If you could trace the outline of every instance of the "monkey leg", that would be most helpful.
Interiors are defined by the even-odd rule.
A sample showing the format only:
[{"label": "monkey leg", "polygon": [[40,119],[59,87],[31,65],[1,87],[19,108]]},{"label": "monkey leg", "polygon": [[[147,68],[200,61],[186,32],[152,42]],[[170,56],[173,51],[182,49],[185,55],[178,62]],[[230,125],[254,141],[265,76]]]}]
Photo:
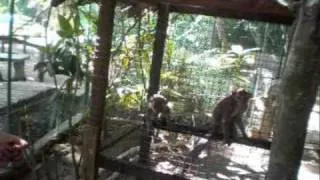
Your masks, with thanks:
[{"label": "monkey leg", "polygon": [[223,139],[224,143],[228,144],[229,145],[230,145],[233,137],[234,131],[234,123],[231,121],[224,121],[223,124]]},{"label": "monkey leg", "polygon": [[167,126],[168,124],[168,119],[169,119],[168,115],[162,114],[161,113],[160,119],[159,117],[161,125],[163,126]]},{"label": "monkey leg", "polygon": [[170,124],[171,118],[171,110],[169,106],[167,105],[163,107],[163,112],[162,110],[160,118],[162,125],[167,126],[168,124],[169,122]]},{"label": "monkey leg", "polygon": [[[239,128],[244,138],[248,138],[247,133],[246,135],[245,129],[241,116],[236,116],[234,120],[234,122]],[[235,130],[236,131],[236,129],[234,126]],[[236,132],[234,133],[238,134]]]},{"label": "monkey leg", "polygon": [[213,123],[209,131],[209,134],[211,139],[215,139],[222,134],[223,136],[223,132],[222,128],[223,126],[221,122],[213,121]]}]

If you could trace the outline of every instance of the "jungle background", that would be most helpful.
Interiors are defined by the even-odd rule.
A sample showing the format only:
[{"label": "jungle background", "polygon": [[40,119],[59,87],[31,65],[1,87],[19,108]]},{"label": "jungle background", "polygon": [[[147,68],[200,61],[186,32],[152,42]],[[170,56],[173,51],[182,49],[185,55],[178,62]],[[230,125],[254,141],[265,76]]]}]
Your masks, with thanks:
[{"label": "jungle background", "polygon": [[[256,85],[241,73],[239,69],[249,66],[254,69],[256,58],[259,54],[264,53],[275,55],[282,59],[285,51],[285,44],[287,27],[281,25],[230,19],[216,18],[205,16],[172,13],[170,17],[170,21],[161,78],[161,91],[172,101],[179,99],[185,108],[177,110],[183,112],[192,112],[196,109],[201,112],[211,110],[217,98],[224,96],[240,86],[253,91]],[[93,57],[98,13],[98,5],[89,1],[67,1],[64,5],[57,8],[49,8],[50,2],[38,0],[34,1],[16,1],[16,11],[15,34],[23,33],[35,38],[44,37],[48,34],[46,51],[48,55],[47,61],[38,63],[35,67],[35,71],[43,67],[50,77],[63,75],[68,77],[70,81],[76,81],[84,84],[89,82],[92,70],[91,57]],[[143,108],[149,81],[149,72],[150,68],[156,21],[156,12],[152,9],[141,9],[122,4],[118,4],[116,9],[109,80],[108,96],[113,97],[107,100],[112,107],[106,107],[111,114],[121,110],[135,109],[139,111]],[[0,12],[4,18],[9,12],[9,1],[2,1],[0,5]],[[36,28],[38,24],[42,29]],[[193,107],[195,103],[199,107]]]}]

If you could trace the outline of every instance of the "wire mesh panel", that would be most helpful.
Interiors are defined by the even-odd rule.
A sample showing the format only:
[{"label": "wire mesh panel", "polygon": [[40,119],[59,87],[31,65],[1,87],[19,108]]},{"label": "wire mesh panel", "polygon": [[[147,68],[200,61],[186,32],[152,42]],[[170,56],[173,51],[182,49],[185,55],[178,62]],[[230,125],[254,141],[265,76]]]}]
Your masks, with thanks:
[{"label": "wire mesh panel", "polygon": [[[0,61],[0,71],[2,78],[0,84],[0,126],[2,130],[19,136],[28,141],[30,145],[25,153],[26,165],[34,171],[36,168],[38,155],[48,143],[56,140],[61,133],[73,128],[72,126],[79,123],[82,119],[82,115],[85,114],[88,104],[88,91],[85,90],[85,83],[82,83],[74,78],[67,75],[60,75],[48,66],[48,56],[44,57],[44,53],[41,48],[42,46],[38,44],[32,44],[34,38],[28,38],[29,41],[21,40],[21,43],[13,43],[13,52],[16,54],[23,54],[29,57],[23,60],[23,64],[17,68],[13,65],[10,90],[8,87],[8,61]],[[39,66],[42,62],[43,77],[39,79],[39,71],[35,67]],[[7,41],[3,41],[4,51],[3,53],[7,55],[7,50],[8,46]],[[1,164],[2,168],[10,167],[10,164]],[[11,96],[9,105],[7,99],[9,92]],[[18,61],[17,57],[13,57],[13,64]],[[16,78],[17,74],[25,77],[18,79]],[[8,114],[8,108],[10,105],[10,118]],[[22,73],[16,71],[24,71]]]},{"label": "wire mesh panel", "polygon": [[[100,165],[108,169],[99,169],[99,176],[111,179],[132,179],[137,177],[143,179],[264,179],[268,165],[270,142],[279,107],[278,100],[281,71],[284,67],[283,59],[286,39],[286,27],[265,23],[205,16],[171,13],[161,73],[160,94],[167,98],[170,115],[166,124],[148,114],[147,90],[150,85],[148,73],[150,69],[154,36],[157,18],[154,9],[138,5],[128,5],[120,3],[116,8],[112,49],[105,109],[107,118],[103,119],[101,153],[98,159]],[[16,45],[13,52],[27,54],[30,58],[14,64],[12,77],[25,75],[25,81],[12,81],[12,115],[8,119],[6,103],[7,90],[7,62],[0,60],[0,123],[10,120],[8,124],[14,132],[31,142],[31,151],[56,138],[58,133],[68,129],[82,120],[89,103],[91,65],[90,60],[93,53],[93,42],[99,6],[92,7],[86,6],[81,11],[69,9],[77,6],[68,6],[63,10],[63,14],[57,14],[60,28],[58,42],[52,46],[47,46],[45,52],[38,48],[32,48]],[[213,110],[221,100],[239,88],[243,88],[252,93],[254,97],[242,118],[250,138],[239,137],[231,146],[224,145],[221,137],[214,139],[210,137],[213,121]],[[55,162],[56,154],[68,154],[62,157],[64,163],[56,164],[56,166],[72,162],[76,166],[63,171],[71,172],[79,171],[81,138],[81,128],[71,130],[66,143],[55,146],[50,160]],[[308,144],[319,144],[319,100],[318,98],[310,117],[307,139]],[[31,152],[28,156],[28,162],[34,173],[38,171]],[[87,23],[85,29],[70,28],[77,25],[77,19],[80,24]],[[52,174],[48,173],[37,178],[49,179]],[[0,49],[6,49],[6,43],[1,41],[4,46]],[[87,37],[80,33],[83,29]],[[61,173],[56,173],[58,180]]]},{"label": "wire mesh panel", "polygon": [[[111,160],[105,160],[113,163],[114,169],[105,163],[103,163],[115,172],[120,172],[112,175],[118,175],[124,178],[126,174],[137,176],[153,175],[161,178],[161,174],[152,174],[156,172],[173,175],[165,178],[181,177],[188,179],[235,179],[239,178],[256,179],[264,179],[268,166],[269,152],[268,148],[261,148],[245,145],[235,143],[228,147],[223,146],[220,141],[208,140],[200,129],[204,127],[210,128],[210,124],[212,120],[212,111],[218,101],[225,97],[238,87],[244,87],[253,92],[254,98],[243,118],[247,125],[247,130],[252,138],[271,141],[272,135],[272,129],[279,107],[276,100],[279,93],[279,83],[280,73],[283,63],[283,52],[279,47],[279,43],[284,49],[284,38],[279,42],[277,47],[272,48],[273,41],[262,35],[256,39],[261,42],[256,44],[261,50],[253,48],[248,50],[237,45],[228,51],[213,50],[205,46],[207,42],[195,43],[197,39],[201,39],[206,32],[202,33],[195,28],[186,29],[186,33],[192,34],[192,38],[187,39],[188,43],[179,40],[180,36],[176,34],[174,28],[179,28],[179,25],[172,23],[169,27],[169,37],[167,41],[167,52],[163,66],[161,84],[161,93],[169,100],[172,105],[171,127],[156,126],[146,125],[136,132],[145,138],[139,137],[139,141],[145,141],[148,147],[133,145],[127,151],[123,150],[118,157],[119,163]],[[266,30],[272,31],[283,28],[276,25],[264,24]],[[146,162],[143,167],[139,167],[139,158]],[[170,52],[174,43],[177,51]],[[201,21],[199,17],[195,16],[196,21]],[[106,150],[104,154],[111,159]],[[142,169],[146,167],[153,172]],[[184,48],[176,48],[184,44]],[[149,155],[141,157],[141,153]],[[130,137],[128,141],[134,142]]]}]

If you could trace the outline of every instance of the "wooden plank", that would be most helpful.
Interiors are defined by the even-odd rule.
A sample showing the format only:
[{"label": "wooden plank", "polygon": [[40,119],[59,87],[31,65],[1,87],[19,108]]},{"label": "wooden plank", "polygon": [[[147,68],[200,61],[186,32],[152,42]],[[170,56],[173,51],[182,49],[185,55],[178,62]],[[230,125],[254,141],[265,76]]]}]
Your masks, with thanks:
[{"label": "wooden plank", "polygon": [[[27,46],[29,46],[34,48],[41,49],[45,47],[42,45],[38,45],[33,43],[27,42],[29,41],[19,39],[15,37],[12,38],[13,42],[14,43],[21,44]],[[9,41],[9,37],[7,36],[0,36],[0,40],[3,44]]]},{"label": "wooden plank", "polygon": [[[291,25],[295,16],[287,8],[280,5],[274,0],[119,0],[125,2],[141,2],[148,3],[154,6],[162,3],[170,5],[170,10],[173,12],[185,13],[190,14],[200,14],[212,16],[241,19],[253,20]],[[66,0],[55,0],[52,5],[56,6],[60,4]]]},{"label": "wooden plank", "polygon": [[[153,126],[158,129],[174,132],[178,133],[195,135],[196,136],[205,138],[209,138],[209,133],[208,129],[207,129],[185,125],[177,124],[171,124],[167,126],[160,125],[162,124],[160,123],[153,123]],[[259,147],[265,149],[270,149],[271,145],[271,142],[266,140],[252,139],[245,139],[240,137],[239,139],[234,142],[236,143],[250,146],[254,146]],[[115,121],[116,121],[126,122],[134,124],[141,125],[144,123],[141,121],[127,121],[126,119],[118,118],[109,118]],[[222,134],[214,134],[213,140],[222,140],[223,137]]]},{"label": "wooden plank", "polygon": [[[205,129],[197,128],[189,126],[183,125],[173,124],[168,126],[164,126],[159,123],[155,123],[154,126],[156,128],[173,132],[179,133],[190,134],[201,137],[205,138],[209,138],[215,140],[221,140],[223,139],[223,135],[221,134],[214,134],[212,138],[210,137],[209,136],[209,131]],[[269,141],[257,139],[250,139],[252,138],[247,139],[240,137],[233,142],[240,144],[257,147],[265,149],[270,149],[271,145],[271,142]]]},{"label": "wooden plank", "polygon": [[[230,18],[241,19],[253,20],[291,25],[295,16],[287,8],[280,5],[275,2],[275,0],[120,0],[126,2],[144,2],[152,4],[150,5],[165,4],[169,4],[171,12],[175,12],[191,14],[198,14]],[[63,0],[57,0],[58,3],[53,4],[54,7],[65,1]]]},{"label": "wooden plank", "polygon": [[[208,129],[207,129],[185,125],[177,124],[171,124],[167,126],[164,126],[160,123],[153,123],[153,126],[158,129],[174,132],[178,133],[195,135],[196,136],[205,138],[209,138],[209,133]],[[251,146],[259,147],[265,149],[270,149],[271,145],[271,142],[266,140],[252,139],[245,139],[240,137],[239,139],[234,142],[236,143]],[[144,123],[141,121],[127,121],[126,119],[118,118],[109,118],[115,121],[116,121],[126,122],[134,124],[141,125]],[[222,134],[214,134],[213,140],[222,140],[223,137]]]},{"label": "wooden plank", "polygon": [[158,172],[152,169],[151,168],[137,163],[124,161],[124,160],[108,158],[101,155],[100,155],[98,159],[99,166],[109,170],[114,171],[125,174],[130,175],[141,178],[141,179],[150,180],[187,180],[187,179],[178,175],[175,175],[165,174],[161,172]]},{"label": "wooden plank", "polygon": [[262,11],[263,12],[255,12],[237,11],[237,9],[236,8],[228,10],[226,7],[226,9],[215,7],[209,8],[211,7],[190,7],[175,5],[174,5],[170,7],[170,11],[173,12],[185,14],[195,14],[211,16],[218,17],[236,19],[243,19],[251,21],[257,21],[276,24],[291,25],[292,23],[294,18],[292,14],[286,15],[278,14],[274,14]]},{"label": "wooden plank", "polygon": [[241,19],[254,20],[291,25],[295,16],[289,10],[289,9],[278,4],[272,0],[132,0],[130,1],[149,3],[153,5],[160,4],[169,4],[172,12],[199,14],[222,17]]},{"label": "wooden plank", "polygon": [[[208,138],[208,130],[201,128],[184,125],[177,124],[173,124],[169,126],[164,126],[160,124],[156,123],[154,125],[155,128],[168,131],[179,133],[187,134],[191,134],[199,137]],[[236,140],[236,143],[253,146],[257,146],[264,149],[270,149],[271,143],[271,142],[266,140],[252,139],[246,140],[241,138],[238,140]],[[119,118],[111,117],[109,118],[113,121],[125,122],[130,123],[137,125],[141,125],[144,123],[141,121],[137,121],[127,120],[123,118]],[[320,149],[320,146],[317,144],[306,144],[304,149],[309,149],[316,150]],[[213,136],[218,140],[222,140],[222,135],[217,134]],[[111,142],[114,140],[111,140],[107,142]],[[104,145],[107,146],[109,145]]]}]

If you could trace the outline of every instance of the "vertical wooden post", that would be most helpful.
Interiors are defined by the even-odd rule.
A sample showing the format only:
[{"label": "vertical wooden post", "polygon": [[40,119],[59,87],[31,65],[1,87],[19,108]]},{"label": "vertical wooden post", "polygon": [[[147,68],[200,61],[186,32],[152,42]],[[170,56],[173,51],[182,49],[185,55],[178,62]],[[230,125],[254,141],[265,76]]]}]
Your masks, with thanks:
[{"label": "vertical wooden post", "polygon": [[268,172],[266,180],[296,180],[303,153],[307,128],[309,116],[315,101],[317,90],[319,84],[320,50],[319,52],[320,45],[319,41],[320,37],[320,20],[319,16],[320,12],[320,5],[319,1],[302,1],[301,7],[299,8],[292,40],[292,44],[290,46],[288,58],[283,74],[283,79],[280,86],[280,94],[279,99],[280,107],[278,119],[276,119],[275,125]]},{"label": "vertical wooden post", "polygon": [[[169,9],[168,5],[164,5],[160,4],[158,10],[158,17],[156,29],[155,39],[154,43],[153,50],[152,62],[150,72],[150,79],[148,93],[148,98],[154,94],[159,90],[160,78],[161,68],[162,64],[165,45],[169,15]],[[147,163],[149,160],[149,155],[151,140],[153,129],[152,124],[149,118],[149,115],[147,115],[144,122],[141,133],[140,146],[140,163]]]},{"label": "vertical wooden post", "polygon": [[90,116],[84,128],[84,134],[83,155],[84,159],[83,164],[83,175],[85,180],[96,180],[98,166],[97,162],[97,158],[99,155],[100,143],[101,125],[104,118],[105,102],[106,90],[108,83],[108,75],[110,60],[114,19],[115,0],[101,0],[101,5],[99,14],[98,25],[98,44],[96,48],[95,56],[93,60],[94,70],[92,80],[91,109]]},{"label": "vertical wooden post", "polygon": [[148,93],[148,98],[154,94],[159,90],[160,80],[160,75],[162,64],[165,46],[165,42],[166,40],[168,23],[169,15],[169,9],[168,5],[166,5],[160,4],[158,10],[158,17],[156,29],[155,40],[153,48],[153,52],[152,61],[150,72],[150,77]]}]

